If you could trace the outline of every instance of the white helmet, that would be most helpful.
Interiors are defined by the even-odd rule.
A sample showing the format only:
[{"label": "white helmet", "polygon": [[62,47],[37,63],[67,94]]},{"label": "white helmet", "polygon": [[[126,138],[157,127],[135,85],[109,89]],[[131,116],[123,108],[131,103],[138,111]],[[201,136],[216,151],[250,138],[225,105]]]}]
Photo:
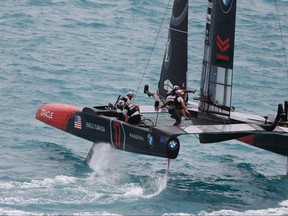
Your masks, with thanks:
[{"label": "white helmet", "polygon": [[174,85],[173,88],[174,91],[176,91],[180,89],[180,87],[178,85]]},{"label": "white helmet", "polygon": [[117,103],[117,107],[120,108],[122,108],[125,104],[126,103],[122,100],[119,100]]},{"label": "white helmet", "polygon": [[127,98],[128,96],[131,100],[134,96],[135,95],[131,92],[128,92],[127,94]]}]

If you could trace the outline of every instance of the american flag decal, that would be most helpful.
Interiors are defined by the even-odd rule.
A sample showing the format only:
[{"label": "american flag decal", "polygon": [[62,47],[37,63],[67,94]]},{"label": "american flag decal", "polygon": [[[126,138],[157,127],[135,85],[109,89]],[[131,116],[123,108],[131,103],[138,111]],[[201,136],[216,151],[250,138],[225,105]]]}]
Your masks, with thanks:
[{"label": "american flag decal", "polygon": [[82,129],[81,118],[81,116],[75,115],[74,120],[74,128],[81,129]]}]

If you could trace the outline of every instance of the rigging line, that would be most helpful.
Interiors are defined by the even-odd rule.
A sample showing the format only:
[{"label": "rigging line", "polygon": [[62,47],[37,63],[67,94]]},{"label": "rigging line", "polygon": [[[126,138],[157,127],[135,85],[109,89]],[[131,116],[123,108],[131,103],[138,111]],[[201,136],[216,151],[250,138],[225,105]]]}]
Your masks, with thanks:
[{"label": "rigging line", "polygon": [[133,101],[135,100],[140,88],[142,82],[144,78],[144,76],[146,72],[150,61],[155,48],[156,44],[157,41],[162,27],[168,10],[168,8],[170,4],[171,0],[169,0],[166,6],[166,9],[160,25],[160,27],[155,39],[152,50],[149,57],[147,62],[143,73],[135,95],[133,99]]},{"label": "rigging line", "polygon": [[199,134],[197,137],[197,134],[194,134],[194,135],[199,141]]},{"label": "rigging line", "polygon": [[286,166],[286,176],[288,176],[288,157],[285,158],[287,159]]},{"label": "rigging line", "polygon": [[275,4],[276,10],[278,21],[279,28],[282,42],[282,46],[283,50],[285,63],[286,65],[287,74],[288,76],[288,71],[287,58],[285,50],[284,42],[283,33],[282,35],[282,30],[280,22],[280,18],[278,10],[277,1],[278,0],[275,0]]}]

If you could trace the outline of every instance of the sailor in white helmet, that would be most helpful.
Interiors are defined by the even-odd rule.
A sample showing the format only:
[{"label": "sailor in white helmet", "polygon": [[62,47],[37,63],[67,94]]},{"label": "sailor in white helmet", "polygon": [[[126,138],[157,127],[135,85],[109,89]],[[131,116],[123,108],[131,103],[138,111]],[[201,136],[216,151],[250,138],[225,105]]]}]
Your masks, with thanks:
[{"label": "sailor in white helmet", "polygon": [[183,97],[182,98],[183,93],[180,89],[176,91],[175,90],[175,95],[168,95],[165,102],[160,108],[167,106],[168,106],[168,112],[172,115],[170,116],[176,120],[176,122],[172,125],[176,126],[180,124],[181,122],[181,117],[184,116],[186,117],[190,115],[190,114],[187,110]]},{"label": "sailor in white helmet", "polygon": [[131,124],[136,125],[140,123],[141,119],[140,111],[139,106],[131,102],[131,100],[134,96],[135,95],[131,92],[127,92],[127,97],[122,97],[117,103],[116,108],[116,112],[118,116],[118,120],[119,119]]},{"label": "sailor in white helmet", "polygon": [[[134,93],[132,93],[131,91],[127,93],[126,97],[121,98],[125,101],[125,103],[128,105],[132,103],[132,100],[134,97],[135,96]],[[140,113],[140,106],[134,103],[134,107],[135,105]]]},{"label": "sailor in white helmet", "polygon": [[124,108],[125,104],[124,100],[121,100],[121,99],[117,102],[116,107],[116,114],[115,114],[117,118],[118,119],[122,121],[125,121],[125,118],[126,112],[124,112]]}]

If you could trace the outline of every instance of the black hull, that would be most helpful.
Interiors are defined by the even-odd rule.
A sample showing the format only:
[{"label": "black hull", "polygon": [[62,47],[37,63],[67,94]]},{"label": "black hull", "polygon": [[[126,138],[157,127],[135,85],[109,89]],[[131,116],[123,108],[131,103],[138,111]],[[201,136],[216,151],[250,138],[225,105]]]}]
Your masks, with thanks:
[{"label": "black hull", "polygon": [[[177,157],[179,151],[180,145],[179,141],[175,136],[175,134],[170,134],[160,129],[154,128],[150,129],[137,126],[134,126],[110,117],[107,117],[101,114],[92,114],[93,110],[91,113],[92,108],[84,108],[82,112],[76,112],[75,115],[81,116],[83,128],[80,130],[74,127],[74,123],[72,120],[68,125],[67,132],[68,132],[84,139],[97,143],[102,142],[111,143],[113,147],[117,149],[140,154],[150,155],[168,158],[173,159]],[[172,150],[169,146],[170,141],[174,141],[178,144],[176,148]]]},{"label": "black hull", "polygon": [[285,156],[288,156],[288,136],[273,133],[261,134],[252,134],[250,135],[244,134],[238,133],[240,134],[226,134],[228,135],[222,134],[200,134],[199,137],[199,141],[202,143],[212,143],[236,139],[240,141],[255,147],[258,148],[275,153]]},{"label": "black hull", "polygon": [[[285,156],[288,156],[288,134],[283,132],[278,129],[278,131],[273,129],[272,131],[265,131],[249,133],[250,132],[221,133],[216,134],[214,133],[207,133],[199,134],[199,139],[200,143],[213,143],[231,140],[235,139],[255,147]],[[198,111],[190,111],[191,117],[192,115],[191,121],[192,119],[193,124],[200,125],[205,125],[228,124],[236,124],[247,123],[247,121],[241,121],[236,119],[230,118],[226,118],[225,116],[221,117],[206,113],[202,113]],[[261,124],[255,121],[254,124],[259,126]],[[266,127],[268,128],[272,126],[272,123],[270,121],[270,126]],[[286,126],[281,124],[279,125]]]},{"label": "black hull", "polygon": [[[177,127],[169,127],[157,128],[159,127],[147,128],[133,125],[117,120],[113,115],[113,110],[100,110],[104,107],[98,107],[99,109],[90,107],[74,110],[69,109],[69,105],[53,104],[46,104],[39,108],[36,114],[36,118],[41,121],[62,130],[81,138],[96,143],[104,142],[109,143],[115,148],[124,151],[148,155],[174,159],[178,156],[180,145],[177,136],[186,133]],[[42,114],[44,110],[54,114],[52,119]]]},{"label": "black hull", "polygon": [[238,140],[253,146],[259,148],[272,152],[285,156],[288,156],[288,134],[284,135],[276,132],[266,132],[268,133],[258,134],[254,134],[247,136],[242,137],[238,139]]}]

